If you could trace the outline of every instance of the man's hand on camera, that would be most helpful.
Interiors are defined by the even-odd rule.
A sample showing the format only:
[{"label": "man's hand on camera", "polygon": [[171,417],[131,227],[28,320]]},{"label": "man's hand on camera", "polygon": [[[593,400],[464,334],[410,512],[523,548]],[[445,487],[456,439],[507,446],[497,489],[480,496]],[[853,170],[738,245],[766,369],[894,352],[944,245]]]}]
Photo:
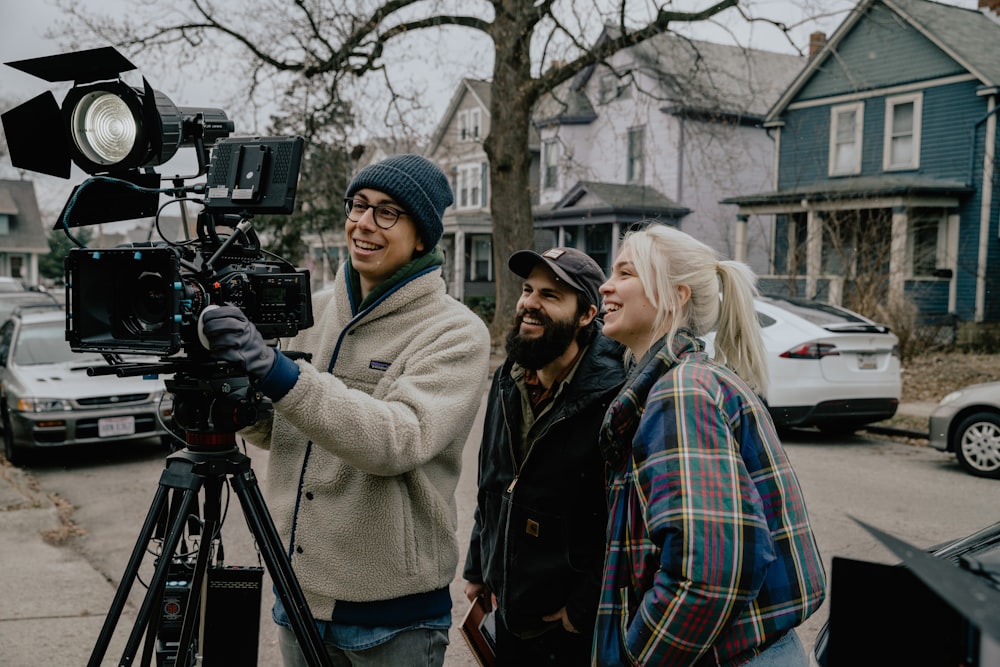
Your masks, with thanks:
[{"label": "man's hand on camera", "polygon": [[214,358],[245,369],[250,379],[259,382],[268,375],[276,360],[276,351],[267,345],[257,329],[239,308],[231,306],[221,306],[216,308],[208,308],[202,314],[202,333]]}]

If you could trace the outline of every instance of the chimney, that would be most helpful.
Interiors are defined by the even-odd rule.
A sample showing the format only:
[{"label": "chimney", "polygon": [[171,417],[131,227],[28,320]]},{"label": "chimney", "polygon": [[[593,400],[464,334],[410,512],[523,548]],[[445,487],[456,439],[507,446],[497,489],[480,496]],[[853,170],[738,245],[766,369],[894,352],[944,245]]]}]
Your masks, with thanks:
[{"label": "chimney", "polygon": [[978,8],[981,10],[987,10],[991,11],[995,14],[1000,14],[1000,0],[978,0]]},{"label": "chimney", "polygon": [[[826,42],[826,36],[824,32],[818,31],[810,34],[809,43],[809,57],[810,59],[823,48]],[[981,3],[988,2],[1000,3],[1000,0],[979,0]]]}]

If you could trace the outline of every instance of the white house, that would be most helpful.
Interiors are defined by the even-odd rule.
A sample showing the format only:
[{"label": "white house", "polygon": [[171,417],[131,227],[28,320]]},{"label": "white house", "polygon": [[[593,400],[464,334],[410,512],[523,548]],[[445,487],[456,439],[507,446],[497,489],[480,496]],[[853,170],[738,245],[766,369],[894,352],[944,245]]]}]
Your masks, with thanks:
[{"label": "white house", "polygon": [[[580,73],[574,80],[552,92],[533,114],[541,140],[539,205],[536,214],[536,228],[552,232],[542,241],[578,247],[609,266],[621,232],[638,221],[652,219],[678,226],[717,249],[725,257],[746,260],[759,272],[768,268],[769,221],[759,220],[760,229],[751,229],[747,245],[736,238],[736,207],[719,203],[726,196],[771,186],[774,140],[760,124],[766,112],[806,62],[801,57],[687,39],[673,34],[664,34],[626,50]],[[607,27],[601,39],[612,38],[615,29]]]}]

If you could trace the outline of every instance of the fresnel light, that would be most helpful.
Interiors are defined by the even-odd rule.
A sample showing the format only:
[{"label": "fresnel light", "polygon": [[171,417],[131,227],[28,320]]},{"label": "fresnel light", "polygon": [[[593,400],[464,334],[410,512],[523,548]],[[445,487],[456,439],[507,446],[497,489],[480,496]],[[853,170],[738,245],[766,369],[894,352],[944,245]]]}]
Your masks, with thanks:
[{"label": "fresnel light", "polygon": [[[50,82],[74,81],[60,106],[50,90],[2,114],[2,120],[12,163],[15,167],[69,179],[72,162],[90,175],[105,175],[152,190],[158,186],[159,178],[151,168],[169,161],[181,146],[198,147],[199,172],[203,174],[210,146],[233,132],[233,124],[222,109],[178,107],[166,95],[153,89],[143,77],[142,88],[132,87],[121,80],[120,73],[137,68],[111,46],[90,50],[5,63],[10,66]],[[106,187],[89,187],[87,195],[74,203],[74,220],[62,221],[69,226],[149,216],[156,210],[158,195],[153,192],[116,194],[114,206],[109,206]]]}]

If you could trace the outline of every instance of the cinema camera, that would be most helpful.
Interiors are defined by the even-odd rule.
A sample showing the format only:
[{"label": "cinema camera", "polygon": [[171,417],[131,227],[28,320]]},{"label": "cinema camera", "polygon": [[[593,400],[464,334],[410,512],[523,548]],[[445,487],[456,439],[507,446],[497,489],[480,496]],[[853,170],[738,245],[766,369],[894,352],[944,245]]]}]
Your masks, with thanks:
[{"label": "cinema camera", "polygon": [[[102,352],[109,365],[87,370],[90,375],[167,375],[166,388],[174,395],[173,422],[184,430],[184,447],[169,455],[155,496],[88,665],[100,666],[150,543],[160,541],[154,572],[119,664],[131,665],[145,636],[143,663],[148,665],[155,647],[158,665],[191,665],[198,653],[210,664],[242,667],[256,664],[256,634],[261,584],[261,568],[227,569],[221,556],[222,490],[227,483],[235,492],[309,666],[327,667],[330,662],[247,458],[236,446],[235,431],[256,422],[270,405],[241,369],[213,359],[198,336],[198,318],[210,305],[237,305],[266,338],[290,337],[313,324],[308,273],[263,250],[250,222],[255,214],[289,214],[293,209],[303,145],[302,137],[230,137],[234,125],[220,109],[178,107],[143,78],[141,87],[128,86],[119,76],[136,68],[112,47],[5,63],[49,82],[74,81],[61,108],[49,91],[1,115],[13,166],[68,179],[73,162],[90,176],[73,190],[56,224],[76,245],[65,257],[67,341],[75,352]],[[196,239],[135,243],[108,249],[86,248],[71,232],[74,227],[155,216],[158,230],[161,196],[201,202]],[[153,168],[170,160],[181,146],[195,147],[198,167],[196,175],[171,177],[171,187],[161,187],[161,177]],[[216,642],[195,629],[199,619],[239,619],[242,651],[238,656],[226,634]],[[196,555],[177,551],[185,532],[199,535]],[[236,600],[213,589],[251,589],[251,598]],[[156,364],[125,361],[132,354],[158,356]],[[204,503],[200,511],[196,500],[203,491]],[[181,218],[187,231],[184,202]]]},{"label": "cinema camera", "polygon": [[[220,109],[180,108],[144,80],[142,89],[130,87],[117,77],[135,67],[111,47],[14,62],[8,65],[51,82],[74,80],[61,109],[49,91],[1,115],[14,166],[68,178],[71,161],[93,176],[75,189],[56,224],[73,240],[71,227],[150,216],[158,211],[160,195],[204,195],[204,208],[198,219],[198,239],[192,243],[157,242],[106,249],[73,248],[66,257],[67,337],[74,352],[172,355],[197,341],[197,317],[208,304],[238,305],[266,338],[288,337],[312,324],[308,274],[279,259],[267,259],[247,221],[256,213],[288,214],[293,208],[303,144],[301,137],[228,138],[234,125]],[[207,174],[206,183],[194,185],[160,188],[160,178],[151,168],[172,158],[180,146],[195,146],[198,158],[198,177]],[[224,240],[219,237],[218,226],[233,226],[234,232]]]}]

